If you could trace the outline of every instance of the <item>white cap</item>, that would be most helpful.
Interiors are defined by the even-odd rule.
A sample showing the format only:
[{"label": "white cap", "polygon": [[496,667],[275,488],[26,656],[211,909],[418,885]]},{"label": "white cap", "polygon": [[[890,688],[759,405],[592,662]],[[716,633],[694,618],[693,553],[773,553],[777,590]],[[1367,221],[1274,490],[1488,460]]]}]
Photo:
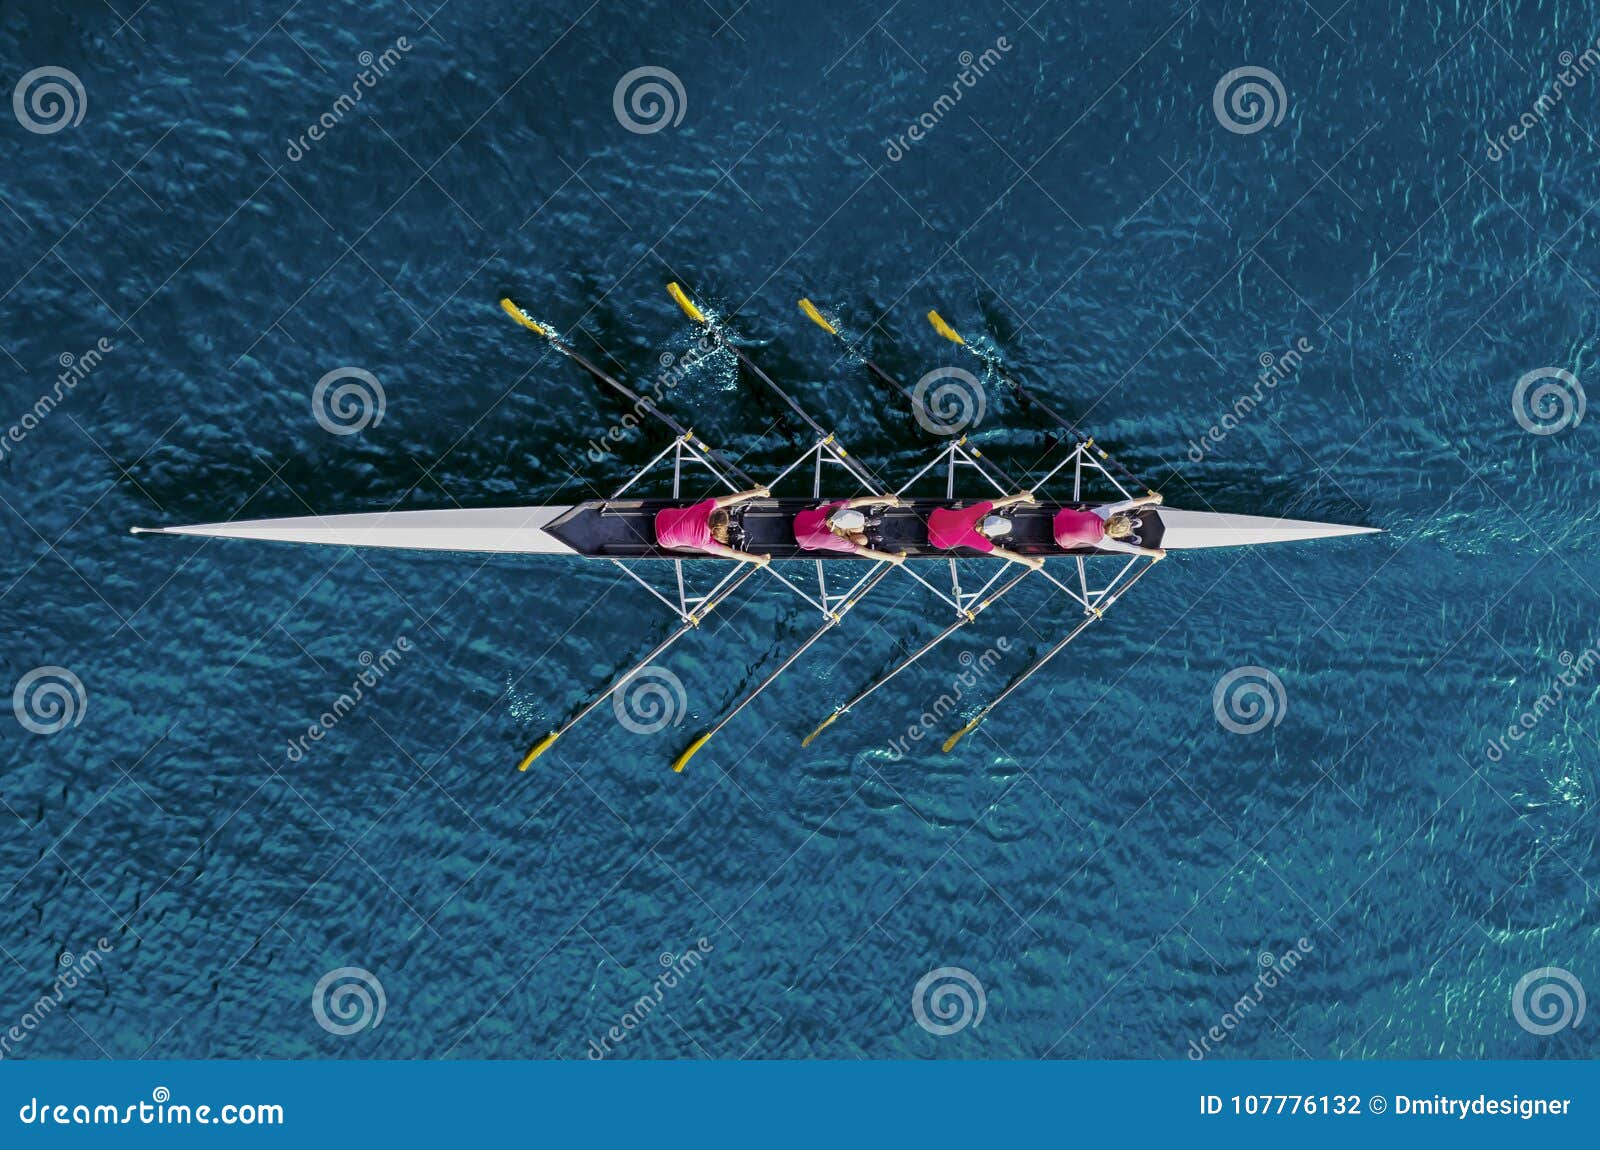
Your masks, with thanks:
[{"label": "white cap", "polygon": [[829,516],[828,523],[830,527],[852,532],[864,530],[866,523],[865,517],[859,510],[849,509],[840,509],[835,511]]},{"label": "white cap", "polygon": [[1008,534],[1011,528],[1011,521],[1003,516],[995,515],[988,515],[982,520],[980,529],[984,535],[991,538]]}]

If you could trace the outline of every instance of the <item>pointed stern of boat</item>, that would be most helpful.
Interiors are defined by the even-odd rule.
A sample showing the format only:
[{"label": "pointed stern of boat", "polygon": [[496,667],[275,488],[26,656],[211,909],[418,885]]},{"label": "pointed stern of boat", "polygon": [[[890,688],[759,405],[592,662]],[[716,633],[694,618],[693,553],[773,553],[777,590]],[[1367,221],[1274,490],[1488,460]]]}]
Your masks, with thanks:
[{"label": "pointed stern of boat", "polygon": [[1158,513],[1164,527],[1161,546],[1168,550],[1199,549],[1295,542],[1336,537],[1380,533],[1381,528],[1317,522],[1273,517],[1191,511],[1164,507]]},{"label": "pointed stern of boat", "polygon": [[131,527],[132,534],[157,534],[362,547],[491,553],[572,554],[572,548],[545,529],[571,508],[564,506],[530,506],[509,508],[394,512],[248,520],[153,528]]}]

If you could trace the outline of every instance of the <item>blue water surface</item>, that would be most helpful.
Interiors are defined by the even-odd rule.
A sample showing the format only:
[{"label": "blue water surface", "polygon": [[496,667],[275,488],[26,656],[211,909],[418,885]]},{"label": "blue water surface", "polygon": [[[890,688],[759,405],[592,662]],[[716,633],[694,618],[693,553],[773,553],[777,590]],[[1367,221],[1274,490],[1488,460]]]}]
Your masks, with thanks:
[{"label": "blue water surface", "polygon": [[[7,1058],[351,1058],[1578,1058],[1596,1050],[1581,987],[1597,988],[1595,421],[1577,418],[1595,371],[1600,105],[1596,5],[1224,2],[831,5],[402,3],[57,5],[31,0],[0,12],[0,285],[6,451],[0,461],[0,651],[15,710],[0,725],[0,1033]],[[838,703],[949,622],[949,610],[907,578],[892,578],[675,776],[666,764],[819,625],[815,611],[761,579],[662,661],[682,687],[666,730],[635,734],[604,705],[521,775],[521,753],[671,629],[661,605],[609,564],[130,536],[128,527],[303,514],[572,502],[610,492],[671,439],[652,423],[592,451],[628,408],[498,310],[507,293],[619,376],[648,381],[695,342],[663,284],[690,284],[801,402],[886,480],[907,476],[942,443],[794,306],[806,294],[907,384],[940,365],[978,368],[987,408],[971,439],[1015,476],[1058,453],[1051,422],[925,324],[936,307],[1175,506],[1369,524],[1385,535],[1172,557],[948,756],[935,744],[1082,617],[1061,593],[1027,584],[802,752],[798,740]],[[720,355],[673,381],[663,405],[762,477],[806,447],[807,428]],[[334,435],[314,415],[318,380],[357,367],[382,387],[382,418]],[[1214,693],[1239,668],[1264,688],[1243,722]],[[955,712],[941,713],[961,670],[989,667]],[[1262,389],[1258,377],[1302,345],[1296,366]],[[896,749],[926,710],[937,736]],[[360,704],[322,722],[365,673]],[[624,78],[658,69],[637,105]]]}]

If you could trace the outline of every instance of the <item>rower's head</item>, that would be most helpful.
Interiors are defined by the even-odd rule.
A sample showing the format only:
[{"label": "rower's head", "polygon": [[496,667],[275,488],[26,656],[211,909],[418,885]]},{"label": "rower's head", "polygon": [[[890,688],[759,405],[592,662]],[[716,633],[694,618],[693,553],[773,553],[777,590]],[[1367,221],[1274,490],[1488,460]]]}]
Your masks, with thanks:
[{"label": "rower's head", "polygon": [[1127,539],[1133,535],[1135,527],[1134,519],[1124,513],[1117,513],[1110,516],[1104,524],[1104,532],[1107,537],[1118,540]]},{"label": "rower's head", "polygon": [[727,546],[730,541],[730,516],[726,509],[718,508],[713,511],[709,520],[709,529],[712,536],[718,543]]},{"label": "rower's head", "polygon": [[866,519],[863,513],[854,509],[840,509],[833,512],[828,518],[827,523],[831,531],[838,535],[849,536],[864,531],[866,526]]},{"label": "rower's head", "polygon": [[1005,517],[993,514],[984,517],[977,526],[977,530],[987,538],[994,539],[1003,537],[1011,531],[1011,521]]}]

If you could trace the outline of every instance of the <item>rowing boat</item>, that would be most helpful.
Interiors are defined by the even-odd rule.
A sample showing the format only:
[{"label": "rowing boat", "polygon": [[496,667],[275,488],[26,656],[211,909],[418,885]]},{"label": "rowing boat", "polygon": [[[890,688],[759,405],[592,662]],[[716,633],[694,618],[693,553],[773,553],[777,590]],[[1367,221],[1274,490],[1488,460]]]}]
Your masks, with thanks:
[{"label": "rowing boat", "polygon": [[[1156,559],[1086,547],[1064,551],[1053,542],[1052,519],[1063,508],[1089,509],[1129,498],[1136,481],[1091,439],[1024,389],[1014,376],[985,360],[1001,381],[1063,430],[1072,445],[1064,458],[1027,486],[1038,502],[1009,509],[1008,549],[1048,560],[1037,572],[992,560],[993,572],[976,587],[964,586],[956,557],[928,543],[928,513],[953,502],[959,480],[973,474],[985,487],[983,496],[1021,491],[965,436],[952,437],[920,470],[891,492],[735,343],[722,323],[707,316],[676,283],[667,288],[684,313],[786,404],[816,436],[814,443],[763,487],[811,479],[807,493],[751,500],[736,508],[734,526],[740,550],[773,558],[767,567],[720,558],[692,558],[657,547],[653,525],[659,511],[695,504],[685,491],[685,470],[699,467],[728,492],[758,486],[752,477],[651,401],[610,375],[508,299],[500,304],[509,316],[674,433],[674,439],[608,498],[565,505],[402,511],[235,521],[131,530],[136,533],[406,550],[516,554],[612,562],[674,612],[681,624],[638,662],[532,747],[519,764],[524,771],[564,733],[618,691],[761,570],[820,611],[825,622],[672,762],[676,772],[897,567],[863,560],[843,552],[800,550],[793,535],[794,516],[821,503],[867,495],[895,496],[900,503],[872,513],[875,548],[904,554],[909,562],[897,568],[955,611],[955,619],[935,637],[835,710],[802,741],[804,745],[1030,577],[1063,592],[1083,614],[1081,620],[943,744],[948,752],[1147,573]],[[1139,510],[1136,541],[1143,547],[1180,551],[1286,543],[1370,533],[1374,528],[1161,506]],[[671,496],[651,499],[630,494],[648,473],[669,466]],[[691,564],[721,572],[709,589],[696,591],[684,571]],[[850,347],[834,323],[808,300],[799,303],[808,318]],[[876,379],[909,396],[913,394],[884,370],[849,347]],[[942,317],[928,313],[936,332],[964,348],[969,345]],[[912,487],[930,479],[943,479],[943,498],[909,494]],[[786,573],[797,565],[814,568],[814,590]],[[937,562],[949,569],[946,586],[918,570]],[[670,568],[672,577],[665,592],[646,575]],[[1086,485],[1101,484],[1112,498],[1089,498]],[[1071,489],[1054,498],[1043,492],[1053,482]],[[834,475],[855,490],[833,489]]]},{"label": "rowing boat", "polygon": [[[693,499],[595,500],[572,505],[386,512],[235,521],[157,528],[133,528],[135,534],[162,534],[355,547],[554,556],[569,558],[681,561],[685,556],[655,546],[653,524],[659,510],[691,506]],[[1294,542],[1373,532],[1372,528],[1162,507],[1141,511],[1140,543],[1169,550],[1192,550]],[[801,551],[791,529],[796,513],[849,495],[754,500],[743,507],[744,550],[780,558],[860,563],[845,552]],[[910,560],[950,558],[927,542],[926,515],[949,500],[917,498],[881,513],[878,548],[905,552]],[[1021,553],[1049,558],[1112,554],[1087,548],[1064,551],[1054,546],[1050,523],[1059,509],[1093,507],[1093,503],[1045,501],[1007,512],[1013,526],[1006,546]]]}]

